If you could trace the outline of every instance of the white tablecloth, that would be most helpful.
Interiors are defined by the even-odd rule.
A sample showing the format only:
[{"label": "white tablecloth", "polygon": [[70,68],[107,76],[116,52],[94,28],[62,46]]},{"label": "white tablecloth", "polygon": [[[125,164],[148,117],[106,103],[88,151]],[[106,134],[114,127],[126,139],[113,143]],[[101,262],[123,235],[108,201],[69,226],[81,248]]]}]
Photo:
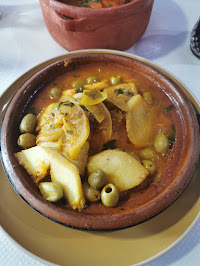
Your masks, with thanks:
[{"label": "white tablecloth", "polygon": [[[185,84],[196,98],[200,101],[200,60],[195,57],[191,52],[189,48],[190,33],[193,27],[200,15],[200,0],[155,0],[154,6],[149,26],[141,40],[126,52],[136,55],[141,56],[149,60],[170,72]],[[33,67],[51,58],[68,53],[67,51],[60,47],[50,36],[45,26],[38,0],[20,0],[16,1],[12,0],[0,0],[0,95],[19,77]],[[147,265],[152,266],[164,265],[181,266],[191,265],[194,266],[200,265],[200,223],[199,221],[189,234],[173,249],[163,256]],[[25,254],[0,230],[0,266],[16,266],[44,265],[44,264]]]}]

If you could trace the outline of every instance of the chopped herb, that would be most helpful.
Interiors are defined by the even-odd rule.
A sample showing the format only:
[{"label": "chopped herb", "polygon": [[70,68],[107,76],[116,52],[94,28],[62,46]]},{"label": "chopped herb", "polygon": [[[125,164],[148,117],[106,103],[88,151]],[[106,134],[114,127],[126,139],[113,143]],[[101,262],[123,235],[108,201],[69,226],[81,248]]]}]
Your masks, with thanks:
[{"label": "chopped herb", "polygon": [[123,88],[119,88],[114,90],[116,94],[122,94],[127,96],[134,95],[132,93],[127,90],[124,91]]},{"label": "chopped herb", "polygon": [[[88,0],[82,0],[82,6],[90,6],[90,3],[89,5]],[[99,2],[100,4],[101,0],[89,0],[92,2]]]},{"label": "chopped herb", "polygon": [[61,105],[63,102],[61,102],[57,104],[56,107],[56,111],[58,111],[59,110]]},{"label": "chopped herb", "polygon": [[74,18],[66,16],[64,17],[71,20],[73,20]]},{"label": "chopped herb", "polygon": [[165,109],[167,112],[173,109],[174,107],[174,105],[170,105],[165,108]]},{"label": "chopped herb", "polygon": [[77,74],[75,74],[74,73],[73,77],[77,78],[81,76]]},{"label": "chopped herb", "polygon": [[62,104],[66,106],[74,107],[73,106],[75,105],[73,103],[69,101],[64,101],[66,102],[61,102],[56,105],[56,110],[57,112],[60,108]]},{"label": "chopped herb", "polygon": [[81,108],[86,111],[88,109],[84,106],[80,105]]},{"label": "chopped herb", "polygon": [[123,209],[125,208],[120,208],[121,211],[125,210]]},{"label": "chopped herb", "polygon": [[71,66],[73,71],[75,71],[77,68],[76,64],[73,62],[71,62]]},{"label": "chopped herb", "polygon": [[82,87],[76,89],[76,93],[82,93],[84,89],[85,88],[80,88]]},{"label": "chopped herb", "polygon": [[169,149],[172,149],[173,144],[177,137],[176,136],[176,130],[174,125],[172,125],[172,134],[168,137],[169,141]]},{"label": "chopped herb", "polygon": [[62,103],[63,105],[73,107],[74,105],[75,104],[69,101],[66,101]]},{"label": "chopped herb", "polygon": [[82,0],[82,6],[89,6],[88,0]]},{"label": "chopped herb", "polygon": [[115,149],[116,148],[115,143],[116,145],[116,140],[114,139],[107,142],[108,143],[103,144],[103,150],[111,149]]},{"label": "chopped herb", "polygon": [[85,92],[85,95],[94,100],[96,99],[100,99],[102,96],[100,92],[98,91],[93,91],[91,92]]},{"label": "chopped herb", "polygon": [[73,131],[71,130],[67,130],[67,133],[71,135],[73,135]]},{"label": "chopped herb", "polygon": [[124,4],[130,3],[132,1],[128,0],[124,0],[123,3]]},{"label": "chopped herb", "polygon": [[35,107],[31,107],[29,111],[29,113],[36,115],[37,114],[36,109]]}]

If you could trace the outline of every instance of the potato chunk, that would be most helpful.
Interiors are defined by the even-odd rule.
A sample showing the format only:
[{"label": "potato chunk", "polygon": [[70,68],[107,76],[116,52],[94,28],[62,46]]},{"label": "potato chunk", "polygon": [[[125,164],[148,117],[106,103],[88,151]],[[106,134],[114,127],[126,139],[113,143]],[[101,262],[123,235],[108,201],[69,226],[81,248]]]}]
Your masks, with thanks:
[{"label": "potato chunk", "polygon": [[152,127],[153,113],[151,109],[151,108],[142,97],[142,96],[138,94],[130,98],[129,102],[128,100],[129,111],[126,115],[126,125],[128,137],[130,141],[134,144],[136,148],[141,148],[146,146],[149,142],[152,132]]},{"label": "potato chunk", "polygon": [[101,169],[106,175],[106,183],[110,183],[115,184],[119,191],[123,191],[137,186],[144,181],[148,174],[148,170],[140,163],[130,155],[125,152],[117,150],[106,150],[89,158],[88,169],[89,174],[97,169]]},{"label": "potato chunk", "polygon": [[62,185],[64,196],[73,209],[78,209],[79,211],[84,207],[85,203],[85,199],[83,193],[82,187],[81,180],[77,167],[72,163],[61,155],[56,151],[50,148],[44,147],[35,146],[35,147],[16,153],[15,155],[19,162],[26,170],[26,171],[36,179],[43,177],[47,174],[50,168],[50,173],[52,181],[60,183]]}]

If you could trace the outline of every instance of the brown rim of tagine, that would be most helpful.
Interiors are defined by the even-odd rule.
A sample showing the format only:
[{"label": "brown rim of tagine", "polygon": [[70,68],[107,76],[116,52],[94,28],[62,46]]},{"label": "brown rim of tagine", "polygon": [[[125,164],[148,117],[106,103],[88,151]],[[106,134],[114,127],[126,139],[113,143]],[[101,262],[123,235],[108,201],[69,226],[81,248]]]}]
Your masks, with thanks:
[{"label": "brown rim of tagine", "polygon": [[50,34],[55,41],[64,48],[71,51],[83,49],[102,48],[108,49],[125,50],[129,48],[141,38],[145,31],[148,25],[154,0],[136,0],[121,6],[108,8],[103,8],[99,9],[80,7],[66,4],[61,1],[53,0],[40,0],[40,3],[44,19],[46,26]]},{"label": "brown rim of tagine", "polygon": [[[112,230],[124,228],[135,225],[153,217],[165,209],[176,200],[187,186],[196,168],[198,162],[200,147],[199,127],[196,115],[192,105],[189,100],[176,83],[166,75],[155,68],[139,59],[130,58],[126,56],[106,53],[96,53],[85,53],[75,56],[69,56],[64,60],[58,61],[46,67],[37,73],[32,77],[21,87],[13,98],[7,110],[2,124],[1,135],[1,145],[2,159],[5,171],[11,183],[19,195],[30,205],[36,210],[45,216],[57,222],[70,227],[88,230]],[[70,207],[51,203],[46,201],[41,195],[38,188],[23,168],[19,165],[17,160],[13,154],[19,150],[16,143],[19,134],[18,129],[21,117],[35,93],[59,75],[71,69],[71,64],[64,68],[66,61],[74,62],[77,66],[95,62],[112,62],[129,68],[133,68],[158,85],[158,89],[157,94],[165,97],[167,102],[174,105],[171,116],[173,124],[175,125],[177,138],[169,155],[169,159],[166,163],[166,167],[163,172],[160,181],[152,183],[146,188],[141,191],[131,190],[127,193],[127,197],[120,201],[116,207],[112,208],[105,207],[102,203],[92,203],[88,208],[84,209],[80,212],[74,210]]]}]

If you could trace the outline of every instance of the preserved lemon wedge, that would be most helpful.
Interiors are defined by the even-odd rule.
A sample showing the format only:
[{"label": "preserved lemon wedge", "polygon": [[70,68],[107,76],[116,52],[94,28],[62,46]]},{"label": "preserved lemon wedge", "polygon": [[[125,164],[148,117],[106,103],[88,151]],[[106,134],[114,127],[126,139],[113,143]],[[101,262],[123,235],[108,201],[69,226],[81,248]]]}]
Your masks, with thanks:
[{"label": "preserved lemon wedge", "polygon": [[67,158],[74,159],[78,159],[79,152],[81,148],[84,144],[88,138],[90,130],[89,121],[87,116],[83,109],[77,104],[73,104],[72,102],[67,101],[59,103],[55,103],[48,106],[39,117],[38,120],[39,121],[37,129],[39,133],[36,141],[37,145],[42,146],[54,148]]},{"label": "preserved lemon wedge", "polygon": [[90,135],[89,140],[91,145],[91,149],[97,150],[101,150],[102,149],[102,145],[109,141],[111,139],[112,133],[112,122],[111,115],[104,103],[100,103],[98,104],[99,110],[104,116],[104,118],[102,122],[95,125],[93,125],[93,129],[90,133]]},{"label": "preserved lemon wedge", "polygon": [[134,83],[130,83],[126,84],[120,84],[115,86],[109,87],[104,89],[104,91],[107,95],[107,100],[114,104],[116,106],[123,111],[129,111],[129,107],[127,104],[128,100],[134,95],[137,95],[138,93],[136,87]]},{"label": "preserved lemon wedge", "polygon": [[82,96],[80,101],[80,105],[85,105],[83,106],[89,105],[93,105],[103,102],[107,97],[107,95],[105,91],[101,92],[98,90],[93,90],[95,91],[89,90],[84,90],[82,94]]},{"label": "preserved lemon wedge", "polygon": [[85,106],[88,111],[94,116],[96,120],[100,123],[104,120],[105,116],[105,115],[100,104],[95,104],[97,105],[87,105]]},{"label": "preserved lemon wedge", "polygon": [[71,159],[78,159],[79,152],[81,148],[84,144],[88,138],[90,131],[90,127],[88,118],[86,114],[82,108],[78,105],[73,105],[75,106],[71,107],[69,112],[65,114],[65,120],[66,122],[63,127],[66,135],[66,139],[63,140],[64,145],[66,148],[66,155]]},{"label": "preserved lemon wedge", "polygon": [[107,87],[108,87],[107,80],[104,80],[104,81],[92,83],[93,84],[84,85],[84,88],[88,90],[101,90]]}]

